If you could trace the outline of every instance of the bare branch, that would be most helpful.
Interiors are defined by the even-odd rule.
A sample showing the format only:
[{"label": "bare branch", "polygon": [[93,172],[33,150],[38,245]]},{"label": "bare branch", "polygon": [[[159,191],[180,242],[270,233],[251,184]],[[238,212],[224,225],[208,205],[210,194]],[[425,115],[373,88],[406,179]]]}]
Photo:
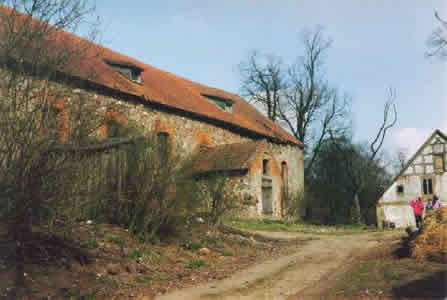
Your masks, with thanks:
[{"label": "bare branch", "polygon": [[427,42],[428,46],[430,49],[426,54],[426,56],[431,57],[437,57],[443,59],[447,58],[447,22],[442,19],[439,15],[437,11],[435,11],[435,17],[439,23],[441,25],[433,31],[430,36]]},{"label": "bare branch", "polygon": [[370,145],[370,161],[374,160],[377,154],[382,147],[386,136],[389,129],[395,126],[397,122],[397,110],[395,102],[396,96],[396,92],[390,87],[388,99],[384,105],[383,120],[377,133],[376,136]]}]

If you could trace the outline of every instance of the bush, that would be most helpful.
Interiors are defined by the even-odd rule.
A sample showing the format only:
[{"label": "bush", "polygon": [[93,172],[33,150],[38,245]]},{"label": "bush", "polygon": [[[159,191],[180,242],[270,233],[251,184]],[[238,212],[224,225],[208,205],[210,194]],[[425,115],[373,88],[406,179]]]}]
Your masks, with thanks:
[{"label": "bush", "polygon": [[216,175],[213,175],[206,178],[202,178],[200,182],[201,196],[203,203],[203,207],[205,215],[206,214],[208,222],[212,225],[220,224],[223,216],[229,213],[233,210],[237,208],[237,198],[235,194],[228,189],[228,179],[224,177]]},{"label": "bush", "polygon": [[160,159],[157,145],[152,138],[140,138],[123,148],[114,150],[92,160],[87,159],[86,166],[94,176],[90,176],[90,193],[92,200],[88,208],[88,217],[100,221],[122,225],[130,230],[139,240],[157,240],[161,237],[175,232],[180,217],[200,204],[201,200],[198,186],[190,173],[190,162],[173,155],[163,164]]}]

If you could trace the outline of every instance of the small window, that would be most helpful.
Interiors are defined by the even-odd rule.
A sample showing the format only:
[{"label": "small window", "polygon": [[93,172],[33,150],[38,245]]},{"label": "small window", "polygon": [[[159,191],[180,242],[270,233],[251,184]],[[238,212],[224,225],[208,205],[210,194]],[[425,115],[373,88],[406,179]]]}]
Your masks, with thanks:
[{"label": "small window", "polygon": [[108,59],[103,60],[118,72],[125,76],[128,79],[135,82],[141,83],[141,74],[144,69],[141,68],[131,63],[127,62]]},{"label": "small window", "polygon": [[159,150],[160,163],[163,165],[166,165],[168,160],[169,150],[169,143],[168,138],[169,140],[169,134],[165,132],[159,132],[157,135],[158,150]]},{"label": "small window", "polygon": [[286,162],[282,162],[281,165],[281,170],[282,186],[283,190],[282,191],[284,196],[286,196],[288,191],[288,169],[287,164]]},{"label": "small window", "polygon": [[427,178],[423,179],[423,194],[427,195],[432,194],[433,194],[433,185],[432,178]]},{"label": "small window", "polygon": [[269,165],[269,161],[268,159],[264,159],[263,162],[263,175],[270,175]]},{"label": "small window", "polygon": [[397,193],[399,194],[403,194],[404,192],[404,186],[402,185],[397,185]]},{"label": "small window", "polygon": [[122,129],[122,125],[117,121],[112,119],[112,120],[107,121],[106,125],[107,127],[107,137],[111,138],[115,138],[120,137],[123,130]]},{"label": "small window", "polygon": [[206,99],[215,104],[220,108],[225,111],[231,113],[232,111],[233,100],[209,95],[203,95]]}]

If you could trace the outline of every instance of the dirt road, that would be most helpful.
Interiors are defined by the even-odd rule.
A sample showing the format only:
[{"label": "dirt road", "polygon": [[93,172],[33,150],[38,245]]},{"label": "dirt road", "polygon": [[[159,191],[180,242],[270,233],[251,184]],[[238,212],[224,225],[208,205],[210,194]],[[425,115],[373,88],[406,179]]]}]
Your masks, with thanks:
[{"label": "dirt road", "polygon": [[[220,281],[214,281],[164,295],[156,298],[157,300],[192,299],[202,299],[225,300],[230,299],[239,300],[263,300],[300,299],[300,293],[313,288],[317,288],[325,278],[348,263],[352,257],[359,253],[377,246],[386,233],[364,233],[339,236],[329,235],[320,235],[300,248],[295,253],[259,264],[239,272],[230,278]],[[284,232],[278,233],[263,233],[257,232],[271,237],[284,238],[308,237],[308,234],[288,233]]]}]

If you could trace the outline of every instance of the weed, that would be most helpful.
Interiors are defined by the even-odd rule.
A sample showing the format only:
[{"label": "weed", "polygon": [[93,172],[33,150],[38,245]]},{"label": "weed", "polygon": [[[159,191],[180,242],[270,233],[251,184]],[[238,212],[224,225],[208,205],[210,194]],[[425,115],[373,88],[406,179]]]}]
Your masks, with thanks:
[{"label": "weed", "polygon": [[189,242],[184,245],[185,249],[192,250],[198,250],[202,248],[204,247],[199,243],[195,243],[193,242],[189,243]]},{"label": "weed", "polygon": [[87,245],[86,245],[88,249],[95,249],[99,247],[99,245],[97,241],[95,240],[97,239],[90,239],[89,241],[88,239]]},{"label": "weed", "polygon": [[232,252],[224,251],[223,253],[222,251],[222,256],[233,256],[233,253]]},{"label": "weed", "polygon": [[192,270],[195,269],[205,266],[206,266],[206,262],[200,259],[195,259],[191,261],[185,266],[185,267]]},{"label": "weed", "polygon": [[81,294],[79,290],[75,288],[70,288],[72,289],[68,289],[64,294],[64,298],[69,299],[73,298],[74,297],[78,298],[81,297]]},{"label": "weed", "polygon": [[203,237],[202,241],[205,243],[214,245],[217,244],[217,238],[213,236],[207,235]]},{"label": "weed", "polygon": [[149,249],[145,248],[142,248],[138,249],[133,249],[132,252],[131,251],[129,255],[132,259],[136,259],[140,258],[145,255],[149,256],[153,255],[153,252]]},{"label": "weed", "polygon": [[91,291],[81,297],[82,300],[96,300],[97,291]]},{"label": "weed", "polygon": [[109,236],[108,239],[108,241],[114,243],[120,247],[122,249],[126,247],[126,242],[120,238],[118,237],[113,236]]}]

